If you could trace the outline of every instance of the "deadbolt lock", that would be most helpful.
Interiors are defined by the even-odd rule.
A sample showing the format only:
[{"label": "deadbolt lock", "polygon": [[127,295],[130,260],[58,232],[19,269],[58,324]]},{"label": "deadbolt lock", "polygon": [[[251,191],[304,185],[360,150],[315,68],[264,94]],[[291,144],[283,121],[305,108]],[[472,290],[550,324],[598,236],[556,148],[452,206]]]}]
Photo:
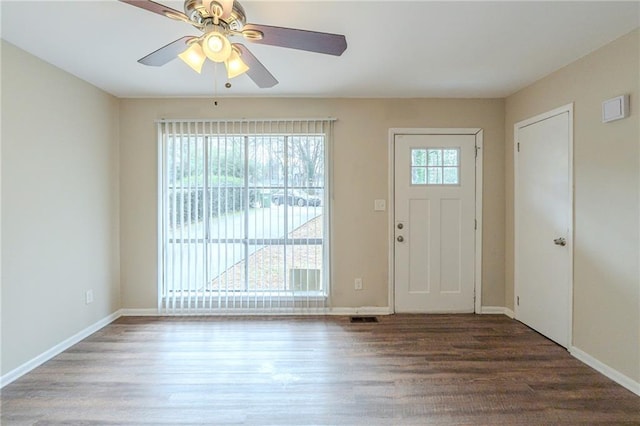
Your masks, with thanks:
[{"label": "deadbolt lock", "polygon": [[554,239],[554,244],[562,246],[566,246],[566,242],[565,238],[561,238]]}]

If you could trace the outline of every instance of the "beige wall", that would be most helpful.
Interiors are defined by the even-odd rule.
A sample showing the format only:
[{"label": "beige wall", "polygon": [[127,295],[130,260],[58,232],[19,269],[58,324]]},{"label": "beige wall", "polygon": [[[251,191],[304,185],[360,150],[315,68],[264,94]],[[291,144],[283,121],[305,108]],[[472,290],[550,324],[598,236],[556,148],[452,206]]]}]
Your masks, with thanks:
[{"label": "beige wall", "polygon": [[[636,30],[507,98],[505,126],[506,213],[507,223],[506,230],[505,305],[513,309],[513,127],[516,122],[569,103],[574,102],[574,180],[575,184],[574,259],[574,308],[573,345],[636,381],[640,381],[640,222],[639,185],[640,173],[640,65],[640,30]],[[601,123],[601,102],[622,94],[631,94],[631,118],[605,124]]]},{"label": "beige wall", "polygon": [[[391,127],[478,127],[484,129],[484,201],[483,288],[482,301],[485,306],[502,306],[504,302],[504,124],[504,100],[426,99],[221,99],[217,108],[210,99],[125,99],[121,101],[120,115],[121,217],[121,274],[124,308],[155,308],[157,304],[157,222],[156,217],[157,199],[157,138],[154,120],[162,118],[301,118],[337,117],[334,136],[334,202],[333,243],[334,279],[332,285],[334,307],[388,306],[388,212],[373,212],[373,199],[388,197],[388,132]],[[353,291],[354,277],[363,277],[364,290]]]},{"label": "beige wall", "polygon": [[[117,99],[78,79],[2,41],[2,150],[1,154],[2,210],[2,370],[3,375],[119,309],[118,165],[118,103]],[[95,303],[85,305],[86,289],[94,289]]]},{"label": "beige wall", "polygon": [[[2,144],[1,148],[2,286],[2,375],[120,308],[156,308],[156,118],[281,118],[336,117],[334,159],[334,307],[387,306],[388,252],[387,232],[388,213],[373,212],[373,200],[388,196],[388,129],[394,127],[479,127],[484,129],[483,306],[513,306],[513,123],[567,103],[575,102],[575,248],[574,345],[631,378],[640,381],[640,205],[639,30],[632,33],[505,99],[221,99],[218,108],[208,99],[116,99],[2,41]],[[632,117],[614,123],[600,124],[600,105],[603,99],[630,92]],[[364,291],[353,291],[353,277],[364,277]],[[96,302],[84,305],[84,291],[93,288]]]}]

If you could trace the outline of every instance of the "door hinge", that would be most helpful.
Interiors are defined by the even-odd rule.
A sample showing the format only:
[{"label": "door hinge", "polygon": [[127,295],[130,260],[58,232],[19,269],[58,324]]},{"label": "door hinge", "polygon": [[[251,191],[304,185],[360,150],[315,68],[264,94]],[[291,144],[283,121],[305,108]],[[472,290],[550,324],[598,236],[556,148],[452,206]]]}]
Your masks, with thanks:
[{"label": "door hinge", "polygon": [[474,219],[474,230],[477,230],[477,219]]},{"label": "door hinge", "polygon": [[517,152],[520,152],[520,144],[521,143],[517,142]]},{"label": "door hinge", "polygon": [[477,145],[475,147],[475,158],[479,157],[478,156],[478,149],[479,149]]},{"label": "door hinge", "polygon": [[516,300],[517,298],[517,305],[518,307],[520,303],[519,302],[519,296],[517,296]]}]

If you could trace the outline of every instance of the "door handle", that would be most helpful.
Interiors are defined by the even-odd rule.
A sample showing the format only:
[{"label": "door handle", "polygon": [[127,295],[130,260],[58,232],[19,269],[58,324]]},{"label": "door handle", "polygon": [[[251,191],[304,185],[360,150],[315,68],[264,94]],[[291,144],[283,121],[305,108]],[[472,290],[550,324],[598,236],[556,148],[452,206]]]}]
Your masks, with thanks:
[{"label": "door handle", "polygon": [[561,246],[566,246],[566,242],[565,238],[559,237],[561,238],[558,238],[554,239],[554,244]]}]

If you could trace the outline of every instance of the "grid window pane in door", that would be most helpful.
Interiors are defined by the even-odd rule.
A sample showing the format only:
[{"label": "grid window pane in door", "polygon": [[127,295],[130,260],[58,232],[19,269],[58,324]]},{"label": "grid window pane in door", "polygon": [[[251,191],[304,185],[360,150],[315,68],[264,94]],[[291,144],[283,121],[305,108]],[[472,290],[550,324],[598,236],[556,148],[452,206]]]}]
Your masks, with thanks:
[{"label": "grid window pane in door", "polygon": [[447,149],[441,148],[423,149],[423,148],[411,149],[411,185],[458,185],[459,181],[460,163],[459,158],[460,148]]},{"label": "grid window pane in door", "polygon": [[440,149],[429,149],[427,151],[428,165],[431,166],[442,166],[442,150]]},{"label": "grid window pane in door", "polygon": [[442,184],[442,168],[438,167],[431,167],[427,168],[427,184]]}]

